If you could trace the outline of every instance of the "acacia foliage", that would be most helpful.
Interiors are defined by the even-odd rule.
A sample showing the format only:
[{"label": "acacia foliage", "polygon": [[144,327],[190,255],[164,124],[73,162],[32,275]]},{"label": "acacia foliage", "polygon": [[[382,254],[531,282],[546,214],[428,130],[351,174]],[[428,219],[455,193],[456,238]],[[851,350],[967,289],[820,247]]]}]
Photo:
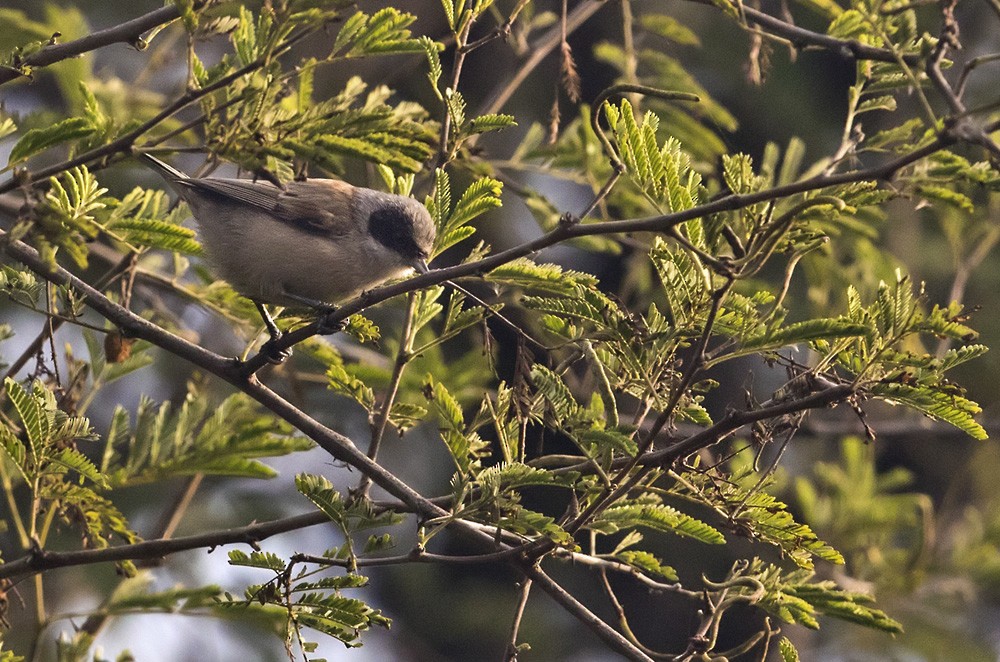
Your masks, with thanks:
[{"label": "acacia foliage", "polygon": [[[751,466],[755,447],[779,459],[811,411],[840,406],[862,418],[876,400],[903,406],[983,440],[979,407],[946,373],[986,352],[959,301],[932,302],[903,270],[877,269],[884,278],[847,285],[833,276],[847,253],[878,254],[873,228],[888,223],[889,204],[925,205],[945,223],[964,224],[967,243],[984,232],[976,211],[997,200],[996,104],[966,108],[964,81],[943,75],[958,41],[955,20],[946,4],[935,37],[913,7],[809,1],[795,9],[827,26],[814,33],[725,0],[710,3],[751,34],[750,69],[758,72],[772,36],[852,55],[856,77],[848,92],[842,143],[834,153],[809,164],[804,142],[770,143],[757,159],[724,146],[738,120],[687,72],[680,55],[703,38],[677,18],[626,1],[620,9],[626,40],[596,44],[593,55],[618,70],[620,83],[588,104],[580,103],[580,75],[563,32],[594,3],[582,1],[564,18],[530,2],[442,0],[446,34],[414,35],[415,16],[402,8],[371,10],[342,1],[288,0],[251,8],[241,3],[176,2],[161,24],[131,40],[157,54],[186,42],[184,86],[168,94],[142,94],[92,70],[88,58],[42,67],[56,46],[48,36],[74,16],[0,13],[15,43],[7,44],[6,72],[56,82],[66,106],[33,115],[0,114],[0,132],[13,142],[0,189],[28,196],[3,240],[10,258],[0,271],[0,286],[11,302],[57,321],[84,325],[88,356],[42,356],[25,379],[4,381],[3,478],[14,557],[0,567],[3,582],[35,573],[38,637],[46,637],[45,570],[94,560],[49,554],[58,529],[78,531],[77,549],[105,550],[128,580],[100,606],[100,620],[142,610],[257,618],[280,632],[291,655],[311,656],[322,634],[357,647],[368,629],[391,621],[365,599],[365,565],[468,561],[437,550],[442,531],[455,534],[481,562],[509,565],[524,577],[521,591],[561,593],[545,569],[568,560],[592,570],[620,618],[602,622],[571,596],[556,598],[616,651],[637,660],[655,655],[634,633],[606,574],[615,573],[686,599],[691,630],[677,660],[758,655],[775,646],[786,661],[799,656],[777,623],[817,628],[830,616],[898,635],[902,626],[862,593],[813,574],[846,558],[775,494],[772,466]],[[293,363],[268,372],[256,351],[261,330],[252,305],[211,274],[183,207],[144,185],[113,195],[107,168],[136,150],[195,151],[280,183],[307,174],[375,175],[368,184],[423,200],[438,227],[435,257],[450,270],[365,294],[325,320],[344,322],[351,349],[314,334],[321,326],[292,310],[278,320],[299,351]],[[143,584],[139,562],[175,550],[156,543],[145,546],[116,501],[124,489],[182,476],[273,477],[261,459],[305,450],[316,443],[364,477],[349,491],[336,467],[298,475],[294,486],[341,535],[341,544],[288,557],[266,550],[261,529],[245,533],[254,551],[230,550],[229,564],[260,570],[263,579],[236,596],[214,585],[155,592]],[[575,115],[525,127],[499,107],[473,112],[461,67],[483,45],[509,35],[517,43],[558,44],[562,91]],[[180,405],[144,399],[134,412],[116,406],[105,431],[95,431],[85,413],[109,384],[170,361],[181,356],[207,373],[186,383]],[[433,502],[375,463],[385,435],[433,429],[455,466]],[[413,99],[353,75],[334,94],[317,94],[316,73],[358,59],[392,56],[426,73],[426,89]],[[244,360],[234,362],[186,341],[177,309],[200,305],[248,339]],[[785,384],[718,411],[705,403],[722,380],[744,381],[729,365],[748,356],[784,370]],[[542,235],[500,252],[480,238],[493,210],[523,199]],[[616,291],[591,274],[539,258],[537,250],[564,243],[616,260],[622,275]],[[583,214],[561,208],[511,174],[538,169],[576,182],[594,198]],[[674,542],[683,538],[740,556],[722,577],[700,570],[680,582]],[[759,630],[729,651],[719,649],[719,633],[736,605],[770,615]],[[365,414],[369,432],[349,440],[314,419],[329,402]],[[58,643],[61,659],[90,659],[97,629],[84,627]],[[284,389],[284,378],[323,405],[299,412],[259,381]],[[505,159],[483,147],[482,134],[517,131],[517,146]],[[474,276],[491,285],[488,303],[443,281]],[[321,31],[332,35],[322,52],[301,57],[294,46]],[[420,530],[413,550],[391,549],[415,514]],[[831,304],[821,311],[791,286],[803,278]],[[512,337],[516,360],[499,364],[493,332]],[[380,302],[397,323],[380,330],[367,307]],[[233,540],[210,530],[190,546],[208,548]],[[89,270],[96,255],[119,264],[102,279]],[[865,135],[859,118],[878,112],[885,128]],[[203,54],[202,41],[226,48],[212,65]],[[367,498],[373,481],[393,498],[387,502]],[[523,650],[515,618],[508,656]],[[801,485],[807,515],[821,501]]]}]

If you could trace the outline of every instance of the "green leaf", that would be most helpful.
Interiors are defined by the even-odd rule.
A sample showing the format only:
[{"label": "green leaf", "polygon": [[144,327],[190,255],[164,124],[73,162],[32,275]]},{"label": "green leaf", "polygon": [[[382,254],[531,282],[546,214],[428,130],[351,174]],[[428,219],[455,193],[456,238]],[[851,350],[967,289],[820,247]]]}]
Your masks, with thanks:
[{"label": "green leaf", "polygon": [[257,405],[243,394],[235,394],[211,408],[206,397],[191,390],[179,407],[173,407],[169,402],[157,405],[144,397],[137,408],[135,425],[128,431],[128,415],[119,409],[113,418],[114,426],[107,443],[114,445],[105,461],[112,483],[117,486],[141,484],[173,476],[199,473],[257,478],[269,478],[276,475],[273,469],[254,458],[277,456],[312,448],[311,440],[293,436],[291,426],[269,415],[261,413]]},{"label": "green leaf", "polygon": [[589,429],[580,434],[579,440],[582,444],[594,447],[595,454],[599,454],[603,449],[609,449],[633,458],[639,449],[632,435],[613,429]]},{"label": "green leaf", "polygon": [[989,350],[987,346],[979,344],[974,344],[957,348],[949,349],[941,359],[940,370],[943,372],[968,361],[979,357],[983,355]]},{"label": "green leaf", "polygon": [[557,424],[575,416],[580,409],[579,405],[561,377],[551,370],[541,365],[534,365],[531,372],[531,383],[539,394],[544,398],[549,410],[553,412]]},{"label": "green leaf", "polygon": [[932,418],[944,421],[961,430],[976,440],[987,440],[988,435],[984,428],[974,419],[974,415],[981,413],[982,409],[978,404],[954,392],[944,392],[926,387],[916,387],[898,383],[878,383],[871,387],[872,395],[891,404],[901,404],[917,410]]},{"label": "green leaf", "polygon": [[748,337],[742,341],[742,349],[747,350],[773,349],[815,340],[844,338],[864,336],[869,333],[869,327],[847,318],[823,318],[794,323],[778,329],[758,334]]},{"label": "green leaf", "polygon": [[968,196],[952,188],[928,184],[922,184],[917,187],[917,192],[926,199],[940,202],[952,207],[970,214],[975,212],[976,206]]},{"label": "green leaf", "polygon": [[840,14],[832,21],[827,29],[827,34],[832,37],[844,40],[856,39],[871,32],[871,27],[862,13],[854,9],[850,9]]},{"label": "green leaf", "polygon": [[676,581],[679,579],[675,569],[667,565],[663,565],[661,560],[652,554],[648,552],[640,550],[628,550],[615,553],[615,558],[622,562],[647,574],[664,578],[670,581]]},{"label": "green leaf", "polygon": [[517,508],[514,512],[508,513],[501,517],[497,525],[504,530],[527,536],[543,536],[560,545],[572,545],[574,540],[572,536],[555,522],[554,518],[523,508]]},{"label": "green leaf", "polygon": [[484,177],[476,181],[465,190],[455,206],[454,210],[450,215],[444,229],[450,231],[462,226],[491,209],[502,207],[501,197],[503,184],[498,180],[490,177]]},{"label": "green leaf", "polygon": [[832,582],[827,581],[811,584],[799,584],[787,589],[788,593],[810,604],[823,614],[893,634],[901,634],[903,630],[902,625],[878,609],[871,606],[874,601],[871,595],[841,590]]},{"label": "green leaf", "polygon": [[13,119],[4,115],[0,111],[0,139],[17,132],[17,127]]},{"label": "green leaf", "polygon": [[346,21],[335,42],[333,52],[347,58],[375,54],[415,52],[426,52],[426,47],[422,40],[412,38],[408,28],[417,18],[411,14],[403,13],[394,8],[388,7],[369,15],[359,11]]},{"label": "green leaf", "polygon": [[484,495],[495,497],[501,493],[528,486],[568,485],[569,481],[563,476],[558,476],[548,471],[530,466],[519,462],[504,462],[484,470],[477,476],[477,483],[483,491]]},{"label": "green leaf", "polygon": [[445,230],[452,212],[450,178],[445,170],[436,168],[435,173],[434,190],[425,200],[425,205],[434,220],[439,234]]},{"label": "green leaf", "polygon": [[24,134],[12,149],[8,161],[8,168],[24,160],[41,151],[60,144],[89,136],[96,131],[89,119],[81,117],[72,117],[50,126],[30,130]]},{"label": "green leaf", "polygon": [[502,114],[487,114],[475,118],[470,122],[469,132],[472,134],[478,134],[502,130],[510,127],[517,126],[517,123],[512,115]]},{"label": "green leaf", "polygon": [[445,91],[445,101],[447,110],[455,127],[462,130],[466,121],[466,103],[462,94],[456,90],[449,87]]},{"label": "green leaf", "polygon": [[578,292],[578,287],[595,287],[597,282],[593,276],[582,272],[566,270],[555,264],[539,264],[527,258],[518,258],[493,269],[485,276],[489,281],[527,289],[549,292],[571,296]]},{"label": "green leaf", "polygon": [[444,292],[444,286],[434,286],[415,293],[414,311],[412,325],[414,335],[422,329],[444,311],[444,306],[437,301]]},{"label": "green leaf", "polygon": [[442,438],[451,454],[461,476],[475,475],[480,471],[482,458],[489,456],[489,443],[481,439],[477,433],[467,431],[460,404],[441,382],[437,382],[428,374],[424,387],[425,395],[431,403],[441,422],[439,429]]},{"label": "green leaf", "polygon": [[431,84],[432,89],[439,100],[443,100],[443,96],[439,87],[439,82],[443,72],[439,52],[443,50],[443,46],[426,35],[423,35],[418,39],[425,52],[428,62],[428,78]]},{"label": "green leaf", "polygon": [[675,18],[665,14],[643,13],[639,18],[639,22],[644,29],[681,45],[690,46],[700,46],[700,41],[696,33]]},{"label": "green leaf", "polygon": [[[410,172],[417,172],[422,165],[419,161],[397,151],[387,149],[372,140],[370,136],[363,138],[348,137],[332,134],[324,134],[314,137],[314,146],[334,153],[358,158],[374,163],[384,163],[395,169]],[[294,149],[298,148],[299,143],[288,143]],[[310,150],[301,150],[306,154]]]},{"label": "green leaf", "polygon": [[328,388],[335,392],[352,398],[370,412],[375,404],[375,397],[374,390],[350,372],[339,353],[333,350],[327,358],[327,366],[326,375]]},{"label": "green leaf", "polygon": [[388,628],[391,622],[377,610],[371,608],[361,601],[336,595],[326,595],[318,593],[310,593],[297,598],[292,606],[296,621],[301,624],[338,639],[348,646],[359,646],[358,638],[359,632],[368,629],[372,624]]},{"label": "green leaf", "polygon": [[232,33],[231,40],[240,65],[245,67],[257,59],[260,51],[257,38],[256,28],[252,13],[245,7],[240,4],[237,28]]},{"label": "green leaf", "polygon": [[327,515],[333,522],[346,522],[347,508],[340,494],[325,477],[307,474],[298,474],[295,479],[296,489],[313,503],[316,507]]},{"label": "green leaf", "polygon": [[744,154],[735,154],[731,155],[723,155],[723,178],[730,191],[737,194],[746,194],[760,190],[766,183],[764,179],[754,173],[752,158]]},{"label": "green leaf", "polygon": [[72,448],[63,448],[59,455],[52,457],[52,462],[66,468],[74,471],[80,475],[81,479],[86,479],[92,482],[99,488],[107,488],[109,485],[107,479],[88,458],[79,451]]},{"label": "green leaf", "polygon": [[415,404],[397,401],[393,405],[389,414],[389,423],[401,432],[405,432],[423,421],[428,412],[426,408]]},{"label": "green leaf", "polygon": [[159,249],[193,255],[202,255],[202,248],[200,244],[195,238],[195,231],[191,229],[164,221],[149,219],[132,218],[115,221],[108,224],[107,229],[120,234],[125,241],[134,246],[140,246]]},{"label": "green leaf", "polygon": [[664,504],[644,503],[627,503],[610,507],[593,520],[588,528],[606,534],[611,534],[636,527],[644,527],[664,532],[668,532],[693,538],[707,544],[725,544],[725,537],[717,529]]},{"label": "green leaf", "polygon": [[5,7],[0,9],[0,53],[5,53],[26,45],[30,42],[43,42],[51,37],[53,31],[51,25],[30,19],[23,11]]},{"label": "green leaf", "polygon": [[[179,587],[153,592],[145,591],[149,586],[149,580],[143,576],[125,581],[115,593],[110,601],[102,606],[102,611],[112,614],[132,614],[138,611],[161,611],[167,613],[180,613],[189,612],[201,608],[215,605],[222,592],[220,586],[212,585],[193,588],[183,588]],[[141,590],[136,590],[135,586],[129,587],[123,586],[129,582],[141,582]]]},{"label": "green leaf", "polygon": [[778,645],[779,653],[783,662],[800,662],[800,658],[797,650],[790,640],[786,637],[783,637],[779,640]]},{"label": "green leaf", "polygon": [[[9,377],[4,380],[5,390],[9,399],[14,406],[28,440],[28,446],[36,462],[39,461],[49,440],[49,434],[51,427],[51,421],[35,394],[27,391],[20,384]],[[36,389],[45,389],[41,384],[37,383]]]},{"label": "green leaf", "polygon": [[255,551],[248,555],[244,552],[240,550],[231,550],[228,554],[229,564],[233,566],[240,566],[271,570],[277,573],[283,572],[286,566],[285,561],[274,553]]},{"label": "green leaf", "polygon": [[876,110],[895,111],[897,107],[896,99],[891,96],[881,96],[868,99],[859,104],[855,112],[856,115]]},{"label": "green leaf", "polygon": [[677,488],[680,493],[723,513],[728,517],[735,533],[751,540],[761,540],[779,547],[784,555],[801,568],[812,569],[814,556],[836,564],[844,564],[844,558],[838,551],[817,537],[810,527],[795,520],[787,505],[765,491],[768,481],[762,481],[751,469],[747,468],[726,474],[723,480],[721,475],[696,472],[685,472],[683,481]]},{"label": "green leaf", "polygon": [[34,475],[34,471],[26,465],[27,457],[27,453],[25,445],[17,438],[17,435],[4,424],[0,424],[0,444],[13,464],[17,469],[25,483],[30,483],[30,475]]}]

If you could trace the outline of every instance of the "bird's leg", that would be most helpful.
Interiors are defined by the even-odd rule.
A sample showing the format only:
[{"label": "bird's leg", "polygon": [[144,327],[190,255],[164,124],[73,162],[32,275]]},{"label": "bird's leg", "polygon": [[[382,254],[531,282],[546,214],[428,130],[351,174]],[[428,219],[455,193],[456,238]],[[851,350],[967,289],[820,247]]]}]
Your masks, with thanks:
[{"label": "bird's leg", "polygon": [[271,364],[281,364],[291,356],[292,352],[290,348],[281,349],[276,347],[275,343],[282,337],[282,333],[278,328],[264,305],[257,301],[253,301],[261,317],[269,334],[270,338],[261,348],[261,352]]},{"label": "bird's leg", "polygon": [[327,317],[336,311],[336,307],[326,302],[313,299],[288,292],[282,292],[283,297],[313,309],[317,311],[318,315],[319,328],[316,331],[321,335],[330,335],[342,331],[345,325],[343,321],[328,325],[325,321]]}]

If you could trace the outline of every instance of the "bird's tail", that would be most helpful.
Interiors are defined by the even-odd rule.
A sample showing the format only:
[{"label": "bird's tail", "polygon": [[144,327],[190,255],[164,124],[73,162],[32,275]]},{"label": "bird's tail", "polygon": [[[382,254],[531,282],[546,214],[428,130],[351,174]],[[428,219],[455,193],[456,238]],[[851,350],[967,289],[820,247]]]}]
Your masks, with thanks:
[{"label": "bird's tail", "polygon": [[138,153],[139,158],[145,162],[148,166],[157,171],[157,173],[167,181],[179,181],[188,179],[188,175],[174,168],[168,164],[147,153]]}]

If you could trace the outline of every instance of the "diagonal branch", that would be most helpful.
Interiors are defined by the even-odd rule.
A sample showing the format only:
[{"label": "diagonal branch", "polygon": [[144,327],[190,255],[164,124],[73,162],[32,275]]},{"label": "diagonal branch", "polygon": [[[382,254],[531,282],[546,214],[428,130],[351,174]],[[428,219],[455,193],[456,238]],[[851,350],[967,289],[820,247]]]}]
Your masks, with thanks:
[{"label": "diagonal branch", "polygon": [[855,394],[855,386],[843,384],[822,389],[804,397],[756,409],[730,412],[709,428],[672,444],[661,450],[652,452],[642,457],[639,463],[643,465],[663,466],[719,441],[748,424],[767,419],[808,410],[827,407],[842,402]]},{"label": "diagonal branch", "polygon": [[531,45],[529,51],[530,55],[511,77],[507,79],[503,87],[495,92],[491,98],[484,104],[480,114],[488,114],[498,112],[521,86],[523,82],[562,41],[564,33],[568,34],[576,30],[595,13],[604,6],[603,0],[584,0],[567,15],[564,27],[560,22],[550,28],[548,32]]},{"label": "diagonal branch", "polygon": [[[275,58],[287,52],[296,44],[320,28],[315,26],[303,29],[292,35],[271,52],[212,83],[201,88],[190,90],[176,99],[159,113],[133,130],[102,146],[89,150],[63,162],[30,173],[30,183],[36,183],[71,168],[130,151],[137,140],[144,134],[185,107],[210,94],[227,86],[242,77],[265,66]],[[0,194],[12,191],[24,183],[21,177],[14,176],[0,186]]]},{"label": "diagonal branch", "polygon": [[432,516],[441,516],[444,511],[369,458],[347,437],[324,426],[269,389],[254,378],[245,378],[242,374],[239,362],[219,355],[169,332],[113,302],[99,291],[61,267],[48,264],[34,249],[19,241],[11,241],[8,233],[0,230],[0,242],[7,254],[21,262],[43,278],[55,284],[69,287],[76,291],[87,305],[120,328],[126,335],[146,340],[194,364],[245,392],[269,410],[285,419],[313,440],[333,457],[358,469],[371,477],[374,483],[419,512]]},{"label": "diagonal branch", "polygon": [[637,660],[643,662],[652,662],[652,659],[636,647],[622,635],[591,611],[551,578],[536,565],[521,568],[525,575],[545,591],[565,609],[579,620],[611,648],[631,660]]},{"label": "diagonal branch", "polygon": [[[339,322],[373,305],[405,293],[454,279],[475,275],[482,275],[501,265],[573,238],[637,232],[664,232],[686,221],[717,213],[737,210],[752,205],[824,188],[863,181],[890,179],[901,169],[957,142],[972,139],[964,136],[961,130],[964,125],[960,124],[953,129],[948,127],[936,138],[924,146],[881,164],[863,169],[840,173],[818,175],[807,179],[749,194],[730,194],[686,210],[648,218],[590,223],[582,223],[571,220],[562,222],[549,232],[535,239],[476,261],[434,270],[402,281],[372,289],[345,303],[321,319],[286,334],[275,343],[275,350],[287,349],[317,334],[321,328],[336,328]],[[264,367],[269,360],[259,353],[243,364],[243,374],[249,376]]]},{"label": "diagonal branch", "polygon": [[[127,43],[138,47],[143,34],[161,25],[171,22],[181,16],[177,4],[169,4],[139,17],[113,27],[95,32],[78,39],[61,44],[48,45],[20,60],[19,65],[23,67],[43,67],[116,43]],[[25,76],[18,68],[4,67],[0,69],[0,85]],[[193,4],[193,9],[197,9],[205,4],[205,0],[196,0]]]}]

